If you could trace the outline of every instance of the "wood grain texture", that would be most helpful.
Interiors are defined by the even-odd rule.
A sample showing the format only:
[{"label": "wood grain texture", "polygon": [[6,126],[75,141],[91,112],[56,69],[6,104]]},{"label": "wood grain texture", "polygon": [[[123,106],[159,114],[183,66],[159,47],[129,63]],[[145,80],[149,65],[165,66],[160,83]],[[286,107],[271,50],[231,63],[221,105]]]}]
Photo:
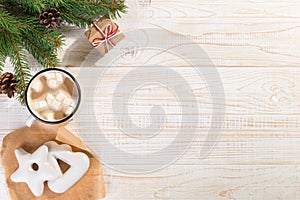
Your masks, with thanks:
[{"label": "wood grain texture", "polygon": [[[182,166],[178,168],[171,167],[163,171],[163,174],[129,178],[121,176],[108,174],[106,179],[109,186],[108,190],[115,190],[119,189],[119,193],[109,193],[108,199],[214,199],[218,200],[227,199],[241,199],[245,200],[262,199],[293,199],[298,196],[298,176],[291,173],[298,174],[298,167],[290,165],[276,166],[261,165],[243,166],[238,165],[232,166],[210,166],[202,165],[200,166]],[[118,188],[119,184],[123,185],[130,184],[131,190],[123,190],[123,188]],[[282,174],[284,170],[289,170],[290,174]],[[132,192],[134,189],[142,192]],[[118,184],[114,184],[117,180]]]},{"label": "wood grain texture", "polygon": [[[123,17],[119,22],[124,31],[146,27],[158,27],[188,36],[204,48],[217,66],[239,67],[244,66],[275,67],[298,66],[299,62],[298,48],[300,44],[298,36],[300,30],[299,25],[300,15],[297,10],[299,6],[299,2],[290,0],[278,1],[253,1],[241,0],[234,3],[230,1],[200,1],[194,0],[187,3],[180,0],[164,1],[157,0],[153,1],[147,6],[142,6],[139,0],[134,1],[128,1],[130,8],[128,14]],[[84,45],[84,48],[74,50],[75,55],[83,55],[87,50],[88,46]],[[173,62],[175,66],[178,59]]]},{"label": "wood grain texture", "polygon": [[[67,44],[59,54],[63,66],[78,78],[85,93],[90,95],[85,96],[83,104],[95,107],[95,116],[99,126],[108,140],[117,148],[129,153],[144,154],[158,151],[167,146],[177,135],[181,122],[181,104],[173,93],[168,88],[155,84],[139,87],[133,94],[123,93],[131,96],[128,106],[128,112],[137,127],[147,127],[151,122],[150,111],[152,106],[160,106],[166,111],[166,119],[164,123],[164,131],[149,140],[137,140],[122,132],[115,119],[112,104],[115,88],[123,77],[132,70],[138,67],[157,65],[169,66],[186,80],[195,95],[199,113],[199,123],[195,125],[196,137],[192,144],[184,144],[190,147],[178,160],[165,168],[148,174],[136,175],[123,173],[113,170],[104,163],[105,180],[108,194],[106,199],[164,199],[253,200],[259,199],[270,200],[300,200],[299,181],[300,145],[300,71],[298,67],[300,60],[298,50],[300,46],[300,2],[291,0],[241,0],[233,2],[229,0],[192,0],[188,2],[180,0],[128,0],[129,10],[118,22],[124,32],[144,28],[159,28],[181,34],[195,42],[183,44],[176,46],[194,59],[202,61],[202,57],[191,50],[191,44],[198,44],[209,56],[213,64],[203,66],[208,69],[216,66],[225,90],[224,102],[225,112],[224,126],[217,144],[207,157],[201,159],[199,153],[204,144],[212,117],[213,105],[209,88],[201,75],[195,73],[195,69],[181,58],[166,51],[152,51],[140,50],[126,56],[119,57],[109,67],[105,66],[97,53],[90,53],[92,48],[83,35],[84,31],[70,26],[64,30]],[[6,133],[23,126],[29,112],[16,102],[0,96],[0,140]],[[73,120],[66,128],[80,135],[94,150],[104,144],[96,140],[97,133],[88,134],[95,128],[95,124],[89,122],[90,115],[85,116],[80,111],[77,116],[82,121]],[[93,74],[88,77],[80,77],[81,71],[98,69],[104,72],[89,83],[83,82],[81,78],[92,78]],[[0,170],[0,199],[7,199],[3,172]],[[127,165],[119,154],[110,155],[118,161],[115,165]],[[128,120],[122,121],[122,127],[133,129]],[[87,57],[90,61],[83,68],[79,67]],[[178,151],[170,151],[165,158],[176,155]],[[163,74],[158,71],[153,77],[164,78]],[[100,152],[98,156],[103,157],[108,152]],[[124,115],[125,110],[121,110],[116,114]],[[190,102],[195,100],[187,97],[185,101]],[[212,80],[214,86],[218,84],[217,80]],[[210,71],[203,69],[204,74]],[[171,76],[165,79],[173,80]]]}]

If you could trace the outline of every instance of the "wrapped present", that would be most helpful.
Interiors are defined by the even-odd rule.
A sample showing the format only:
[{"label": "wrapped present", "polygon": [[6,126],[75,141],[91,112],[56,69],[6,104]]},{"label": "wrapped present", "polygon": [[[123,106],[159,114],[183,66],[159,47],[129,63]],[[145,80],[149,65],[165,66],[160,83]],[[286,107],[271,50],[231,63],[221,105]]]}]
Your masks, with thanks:
[{"label": "wrapped present", "polygon": [[109,52],[112,48],[116,46],[116,44],[120,42],[125,36],[121,31],[118,26],[115,22],[108,18],[103,18],[98,21],[98,22],[93,24],[93,25],[89,30],[85,32],[85,34],[89,41],[92,45],[95,48],[99,51],[101,55],[104,55]]}]

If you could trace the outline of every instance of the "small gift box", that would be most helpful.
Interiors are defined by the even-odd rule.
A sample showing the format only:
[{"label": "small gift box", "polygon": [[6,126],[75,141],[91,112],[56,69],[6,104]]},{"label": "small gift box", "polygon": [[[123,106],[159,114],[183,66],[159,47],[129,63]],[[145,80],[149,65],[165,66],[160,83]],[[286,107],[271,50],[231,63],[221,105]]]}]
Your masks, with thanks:
[{"label": "small gift box", "polygon": [[98,21],[98,22],[93,24],[93,25],[89,30],[85,32],[85,34],[89,41],[95,49],[96,47],[98,51],[99,51],[101,55],[104,55],[109,52],[112,48],[116,46],[116,44],[120,42],[125,36],[120,30],[118,25],[110,19],[108,18],[103,18]]}]

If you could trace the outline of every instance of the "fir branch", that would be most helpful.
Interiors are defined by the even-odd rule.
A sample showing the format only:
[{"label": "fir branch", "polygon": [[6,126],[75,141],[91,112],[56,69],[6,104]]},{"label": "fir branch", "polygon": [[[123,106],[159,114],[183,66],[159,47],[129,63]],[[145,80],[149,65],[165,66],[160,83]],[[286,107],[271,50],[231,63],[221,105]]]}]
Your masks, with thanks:
[{"label": "fir branch", "polygon": [[96,0],[69,0],[67,4],[65,1],[42,0],[44,3],[50,7],[54,7],[61,11],[62,19],[70,24],[74,24],[79,27],[84,28],[88,27],[93,22],[98,19],[102,16],[108,16],[114,18],[120,15],[120,11],[121,12],[125,13],[126,6],[124,5],[124,1],[119,1],[111,0],[102,1]]},{"label": "fir branch", "polygon": [[57,57],[57,51],[55,50],[49,50],[44,48],[46,47],[41,47],[37,42],[31,39],[31,37],[25,37],[24,35],[23,45],[44,68],[54,68],[58,66],[59,62],[58,58]]},{"label": "fir branch", "polygon": [[25,48],[29,51],[38,62],[46,68],[51,68],[59,66],[59,61],[57,57],[57,53],[58,49],[60,49],[64,42],[64,38],[61,32],[56,30],[48,31],[43,27],[39,25],[34,23],[34,18],[31,20],[27,20],[26,22],[22,22],[20,30],[21,31],[22,43]]},{"label": "fir branch", "polygon": [[8,34],[11,40],[12,45],[13,47],[13,51],[14,53],[10,56],[12,64],[13,64],[15,75],[18,81],[18,88],[19,88],[17,97],[21,104],[25,106],[25,93],[27,85],[28,84],[31,77],[30,70],[29,65],[28,67],[28,62],[25,50],[20,46],[18,45],[16,40],[15,39],[13,34],[9,32]]},{"label": "fir branch", "polygon": [[0,27],[1,29],[5,29],[11,32],[18,34],[19,32],[18,28],[14,25],[18,23],[18,20],[16,19],[7,12],[7,11],[0,7]]},{"label": "fir branch", "polygon": [[43,9],[45,6],[41,0],[33,0],[35,1],[29,0],[18,0],[16,1],[17,0],[11,2],[15,2],[18,6],[23,8],[26,12],[32,14],[32,15],[36,15],[40,13]]},{"label": "fir branch", "polygon": [[30,69],[28,65],[28,61],[24,49],[21,49],[23,48],[19,46],[15,46],[15,56],[14,54],[11,58],[12,63],[14,67],[15,77],[16,75],[17,80],[19,80],[18,85],[19,90],[18,91],[18,95],[17,97],[21,104],[24,105],[25,105],[25,93],[28,82],[29,83],[31,76]]},{"label": "fir branch", "polygon": [[[93,5],[91,5],[85,2],[76,0],[69,0],[67,4],[64,2],[61,3],[56,5],[56,9],[60,10],[62,19],[70,24],[74,24],[79,27],[84,28],[85,28],[91,24],[95,19],[99,18],[101,14],[108,14],[110,10],[103,6]],[[48,0],[46,5],[54,6],[52,3],[56,1]]]},{"label": "fir branch", "polygon": [[5,62],[6,58],[2,52],[0,52],[0,74],[2,74],[4,65],[5,65]]},{"label": "fir branch", "polygon": [[[3,69],[3,68],[5,64],[6,57],[4,49],[3,50],[0,46],[0,72],[2,75]],[[0,29],[0,45],[3,37],[4,37],[5,31],[2,29]]]},{"label": "fir branch", "polygon": [[2,10],[4,11],[0,13],[0,28],[1,26],[0,33],[0,52],[6,52],[1,55],[11,57],[12,66],[13,65],[16,78],[19,82],[18,81],[19,92],[17,97],[21,104],[25,105],[25,93],[26,87],[29,81],[31,76],[30,72],[30,68],[28,66],[27,56],[25,51],[20,43],[21,43],[20,30],[15,25],[17,21],[14,17],[9,15],[6,11]]}]

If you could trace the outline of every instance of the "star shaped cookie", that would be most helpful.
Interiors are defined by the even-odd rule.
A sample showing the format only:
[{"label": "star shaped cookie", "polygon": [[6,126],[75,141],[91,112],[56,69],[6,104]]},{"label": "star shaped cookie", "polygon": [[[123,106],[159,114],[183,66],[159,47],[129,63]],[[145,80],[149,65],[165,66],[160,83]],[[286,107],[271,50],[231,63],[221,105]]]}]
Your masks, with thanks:
[{"label": "star shaped cookie", "polygon": [[36,151],[31,154],[27,152],[20,148],[15,150],[15,154],[19,165],[18,169],[10,176],[11,180],[15,182],[25,182],[35,196],[41,196],[44,190],[44,182],[50,180],[54,180],[62,176],[61,172],[57,170],[54,166],[50,165],[48,161],[48,146],[40,146]]}]

